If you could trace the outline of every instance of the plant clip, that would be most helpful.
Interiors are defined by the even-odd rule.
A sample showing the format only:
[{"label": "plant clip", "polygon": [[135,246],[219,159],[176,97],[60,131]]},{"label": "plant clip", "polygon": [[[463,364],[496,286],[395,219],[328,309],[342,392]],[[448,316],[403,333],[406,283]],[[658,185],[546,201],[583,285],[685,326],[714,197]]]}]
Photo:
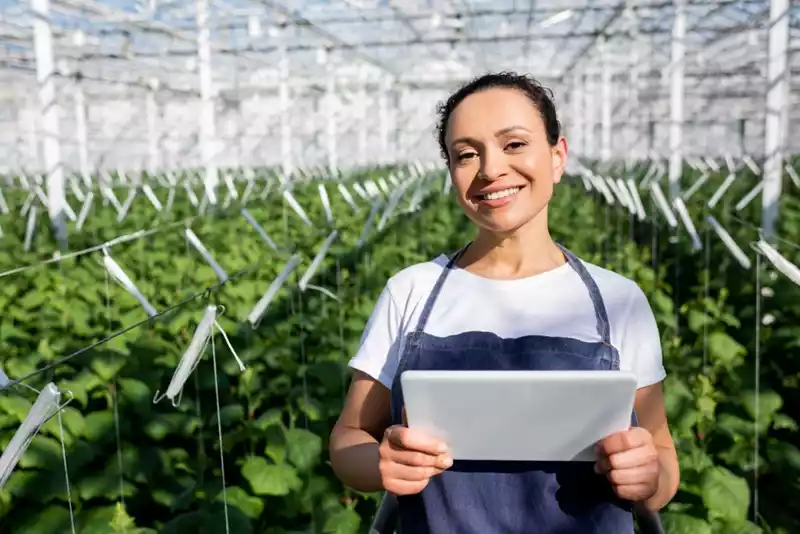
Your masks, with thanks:
[{"label": "plant clip", "polygon": [[756,242],[751,244],[751,247],[766,257],[772,263],[775,268],[796,284],[800,286],[800,268],[782,255],[773,247],[762,238]]},{"label": "plant clip", "polygon": [[153,400],[154,404],[160,402],[165,396],[171,400],[174,407],[177,407],[180,402],[183,388],[189,376],[197,366],[202,355],[212,335],[212,327],[217,326],[239,367],[240,371],[244,372],[246,367],[238,356],[224,331],[216,321],[218,306],[214,305],[208,305],[198,326],[172,377],[166,392],[162,394],[157,390]]},{"label": "plant clip", "polygon": [[293,270],[299,265],[301,258],[300,254],[294,253],[289,259],[281,272],[272,283],[264,294],[255,305],[249,314],[247,319],[253,329],[257,326],[271,301],[285,282]]},{"label": "plant clip", "polygon": [[742,267],[749,270],[751,266],[751,262],[749,258],[725,229],[712,215],[707,215],[707,221],[712,228],[723,243]]},{"label": "plant clip", "polygon": [[114,260],[110,255],[105,245],[102,250],[103,254],[103,262],[106,269],[112,277],[138,301],[146,311],[150,317],[154,317],[158,315],[158,311],[153,307],[119,265]]},{"label": "plant clip", "polygon": [[64,404],[60,404],[61,393],[54,383],[50,382],[40,392],[29,386],[25,386],[38,393],[38,397],[0,457],[0,489],[2,489],[22,456],[41,427],[57,414],[68,404],[73,400],[72,392],[67,391],[70,397]]}]

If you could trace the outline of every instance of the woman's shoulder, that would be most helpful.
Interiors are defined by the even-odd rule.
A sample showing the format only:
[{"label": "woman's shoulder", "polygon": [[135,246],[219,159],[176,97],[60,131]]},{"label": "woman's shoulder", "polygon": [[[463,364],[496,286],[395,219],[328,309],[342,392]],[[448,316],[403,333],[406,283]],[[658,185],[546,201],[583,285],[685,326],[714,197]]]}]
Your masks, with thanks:
[{"label": "woman's shoulder", "polygon": [[412,294],[421,290],[425,291],[431,288],[435,283],[439,276],[446,267],[448,260],[446,255],[442,254],[438,256],[425,261],[412,264],[403,268],[390,277],[387,283],[387,287],[395,297],[407,297]]},{"label": "woman's shoulder", "polygon": [[596,282],[601,293],[606,298],[612,298],[615,300],[622,300],[625,302],[646,298],[644,292],[635,280],[619,273],[592,263],[583,262],[589,273]]}]

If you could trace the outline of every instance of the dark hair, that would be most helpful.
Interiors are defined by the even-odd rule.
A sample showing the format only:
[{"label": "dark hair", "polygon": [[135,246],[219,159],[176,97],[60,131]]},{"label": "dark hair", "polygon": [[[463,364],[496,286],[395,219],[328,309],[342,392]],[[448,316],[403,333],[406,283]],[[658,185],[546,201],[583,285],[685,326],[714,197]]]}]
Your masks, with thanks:
[{"label": "dark hair", "polygon": [[464,99],[472,94],[492,88],[509,88],[518,90],[525,94],[539,111],[545,126],[548,143],[553,146],[557,143],[561,129],[553,100],[553,93],[542,85],[530,75],[505,71],[496,73],[489,73],[476,78],[461,87],[445,101],[440,103],[437,108],[438,121],[437,126],[437,133],[440,150],[445,161],[449,163],[449,156],[445,140],[449,118],[454,110]]}]

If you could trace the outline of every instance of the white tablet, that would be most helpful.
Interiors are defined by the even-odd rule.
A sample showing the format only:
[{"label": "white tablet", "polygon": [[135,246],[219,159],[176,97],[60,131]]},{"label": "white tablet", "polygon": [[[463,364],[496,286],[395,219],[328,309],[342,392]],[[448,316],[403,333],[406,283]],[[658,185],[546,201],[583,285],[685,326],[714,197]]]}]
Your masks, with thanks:
[{"label": "white tablet", "polygon": [[428,371],[410,370],[402,373],[401,380],[408,424],[445,441],[451,449],[454,459],[469,460],[549,461],[595,461],[594,444],[607,436],[630,427],[637,382],[634,373],[618,371]]}]

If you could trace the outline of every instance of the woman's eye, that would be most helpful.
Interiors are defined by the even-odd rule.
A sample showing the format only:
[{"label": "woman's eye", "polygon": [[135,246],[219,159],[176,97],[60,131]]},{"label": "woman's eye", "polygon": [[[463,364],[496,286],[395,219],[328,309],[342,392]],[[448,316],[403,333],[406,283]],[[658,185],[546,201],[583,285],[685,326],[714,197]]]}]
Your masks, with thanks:
[{"label": "woman's eye", "polygon": [[469,158],[470,157],[475,155],[475,153],[462,153],[458,155],[458,160],[461,161],[462,161]]},{"label": "woman's eye", "polygon": [[515,142],[511,142],[506,145],[506,149],[515,150],[525,146],[525,143],[517,141],[513,141]]}]

